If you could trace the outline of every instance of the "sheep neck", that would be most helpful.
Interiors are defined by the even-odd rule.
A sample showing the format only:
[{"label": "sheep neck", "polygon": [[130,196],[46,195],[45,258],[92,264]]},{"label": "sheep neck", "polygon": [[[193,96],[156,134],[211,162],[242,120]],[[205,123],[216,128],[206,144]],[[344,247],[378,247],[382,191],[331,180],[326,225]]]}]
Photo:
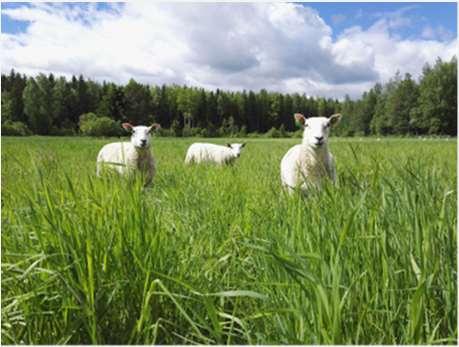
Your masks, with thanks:
[{"label": "sheep neck", "polygon": [[151,155],[149,147],[147,148],[138,148],[136,149],[137,155],[136,166],[139,170],[143,171],[147,171],[152,168],[151,167]]},{"label": "sheep neck", "polygon": [[137,148],[136,146],[136,150],[138,157],[138,159],[142,159],[147,158],[150,154],[150,148]]},{"label": "sheep neck", "polygon": [[328,150],[328,144],[326,143],[318,147],[310,145],[310,144],[303,142],[302,145],[306,147],[308,152],[312,154],[317,160],[324,161],[328,156],[329,151]]}]

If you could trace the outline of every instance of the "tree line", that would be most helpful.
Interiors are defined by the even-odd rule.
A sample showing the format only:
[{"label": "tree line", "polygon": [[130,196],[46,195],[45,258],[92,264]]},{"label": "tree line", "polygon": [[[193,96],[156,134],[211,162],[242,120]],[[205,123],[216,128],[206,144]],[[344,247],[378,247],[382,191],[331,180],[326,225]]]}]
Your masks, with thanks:
[{"label": "tree line", "polygon": [[[333,133],[342,136],[392,135],[415,135],[430,134],[455,136],[457,132],[457,60],[454,56],[449,62],[439,59],[432,65],[426,64],[419,79],[415,81],[410,74],[397,74],[385,84],[377,83],[356,101],[347,96],[342,100],[320,97],[313,97],[298,93],[286,94],[261,90],[257,92],[244,90],[235,92],[219,90],[209,91],[202,88],[173,85],[152,86],[139,83],[132,79],[124,86],[109,82],[100,83],[75,75],[69,80],[49,74],[40,74],[35,77],[29,77],[12,71],[1,76],[2,134],[66,135],[85,134],[114,135],[120,128],[119,123],[127,121],[137,124],[161,123],[163,136],[241,136],[266,133],[276,136],[286,136],[297,129],[291,114],[298,112],[311,116],[327,116],[339,112],[343,114],[342,121]],[[100,132],[88,130],[103,127]]]}]

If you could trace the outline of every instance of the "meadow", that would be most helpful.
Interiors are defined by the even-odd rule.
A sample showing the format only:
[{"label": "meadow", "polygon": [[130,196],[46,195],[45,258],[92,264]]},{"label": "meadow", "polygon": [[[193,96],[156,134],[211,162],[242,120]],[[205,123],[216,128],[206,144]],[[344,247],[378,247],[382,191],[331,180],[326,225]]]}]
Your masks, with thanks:
[{"label": "meadow", "polygon": [[[183,161],[187,146],[198,139],[154,138],[152,146],[158,169],[153,186],[143,191],[139,181],[109,177],[95,178],[95,158],[102,145],[115,139],[30,137],[26,138],[2,138],[1,158],[2,214],[1,258],[2,262],[2,343],[15,344],[457,344],[457,169],[456,140],[376,139],[330,139],[330,148],[336,159],[338,182],[306,196],[285,194],[280,188],[279,165],[284,153],[301,139],[243,139],[248,143],[238,162],[233,167],[198,166],[184,167]],[[214,143],[239,142],[235,139],[211,139]]]}]

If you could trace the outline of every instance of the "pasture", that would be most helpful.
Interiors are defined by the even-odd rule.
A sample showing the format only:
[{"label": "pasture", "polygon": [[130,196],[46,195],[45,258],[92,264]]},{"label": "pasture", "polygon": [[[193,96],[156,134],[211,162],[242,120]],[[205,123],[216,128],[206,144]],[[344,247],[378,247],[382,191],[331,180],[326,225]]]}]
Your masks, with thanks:
[{"label": "pasture", "polygon": [[[455,344],[457,340],[457,239],[456,141],[403,139],[330,139],[330,149],[336,159],[338,186],[326,185],[321,192],[311,192],[306,198],[298,194],[289,197],[280,189],[279,162],[285,152],[301,139],[244,139],[248,144],[233,167],[198,166],[184,167],[183,162],[187,147],[197,139],[153,138],[152,149],[158,166],[153,188],[142,190],[139,181],[108,177],[101,179],[95,178],[95,161],[99,148],[113,139],[31,137],[27,138],[2,138],[1,169],[2,187],[2,342],[9,344],[417,344]],[[211,139],[213,143],[241,142],[241,139]]]}]

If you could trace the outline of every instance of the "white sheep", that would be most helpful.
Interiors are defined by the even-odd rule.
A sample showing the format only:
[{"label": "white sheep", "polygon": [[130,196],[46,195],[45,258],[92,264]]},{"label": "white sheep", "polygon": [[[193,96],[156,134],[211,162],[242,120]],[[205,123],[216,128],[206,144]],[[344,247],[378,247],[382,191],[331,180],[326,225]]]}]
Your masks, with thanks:
[{"label": "white sheep", "polygon": [[97,176],[100,176],[103,168],[109,168],[123,175],[134,172],[137,170],[142,173],[145,180],[145,185],[150,184],[155,174],[155,162],[150,150],[151,137],[150,133],[152,129],[160,128],[159,124],[155,123],[149,127],[145,126],[134,126],[129,123],[123,123],[122,127],[132,133],[130,142],[123,142],[111,143],[104,146],[100,151],[97,158]]},{"label": "white sheep", "polygon": [[298,187],[302,190],[306,190],[312,186],[318,187],[324,178],[328,178],[335,182],[336,178],[334,161],[332,156],[328,149],[328,139],[330,127],[338,123],[341,118],[341,114],[334,114],[328,118],[322,117],[317,117],[305,118],[302,114],[296,113],[294,116],[295,120],[304,128],[302,144],[296,145],[287,152],[282,159],[281,164],[281,180],[283,185],[291,193],[294,189]]},{"label": "white sheep", "polygon": [[219,145],[208,143],[194,143],[188,148],[185,160],[186,164],[207,162],[211,162],[216,163],[221,165],[226,164],[232,164],[236,158],[240,157],[241,151],[245,144],[246,143],[240,143],[226,144],[226,146]]}]

